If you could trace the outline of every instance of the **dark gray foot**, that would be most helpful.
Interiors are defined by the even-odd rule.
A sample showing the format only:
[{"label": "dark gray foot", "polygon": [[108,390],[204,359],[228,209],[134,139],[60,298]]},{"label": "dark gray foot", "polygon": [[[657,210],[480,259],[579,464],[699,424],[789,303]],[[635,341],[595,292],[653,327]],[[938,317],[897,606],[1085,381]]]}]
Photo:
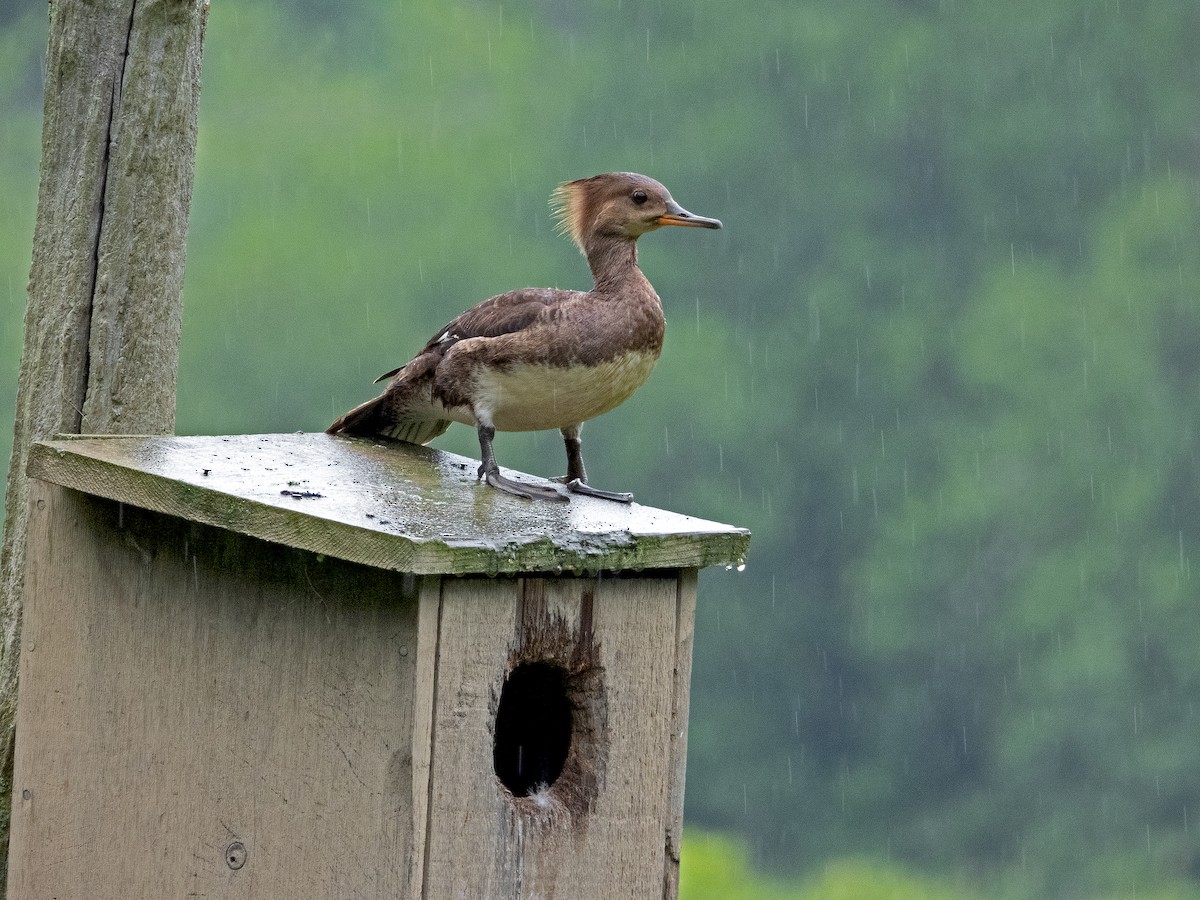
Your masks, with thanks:
[{"label": "dark gray foot", "polygon": [[494,427],[480,423],[477,427],[477,433],[480,441],[482,461],[477,472],[478,477],[486,480],[489,485],[510,494],[530,500],[545,500],[561,502],[569,502],[569,497],[554,487],[529,484],[515,481],[501,475],[495,457],[492,445],[495,431]]},{"label": "dark gray foot", "polygon": [[530,500],[543,500],[559,502],[569,502],[569,496],[554,487],[524,483],[504,477],[497,471],[487,471],[481,466],[479,472],[479,477],[485,480],[491,486],[510,494]]},{"label": "dark gray foot", "polygon": [[582,425],[576,424],[561,429],[564,441],[567,458],[567,474],[551,480],[564,484],[573,493],[624,503],[632,503],[633,495],[629,493],[604,491],[590,487],[587,483],[587,477],[582,458],[580,432]]},{"label": "dark gray foot", "polygon": [[634,498],[633,493],[606,491],[594,488],[579,479],[575,478],[564,482],[569,491],[579,494],[624,503],[632,503]]}]

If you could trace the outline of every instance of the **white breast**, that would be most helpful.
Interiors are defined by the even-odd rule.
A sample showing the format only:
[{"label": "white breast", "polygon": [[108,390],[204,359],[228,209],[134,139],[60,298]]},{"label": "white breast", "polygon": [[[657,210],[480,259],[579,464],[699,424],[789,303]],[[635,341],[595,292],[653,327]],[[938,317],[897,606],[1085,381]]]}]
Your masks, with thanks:
[{"label": "white breast", "polygon": [[636,351],[593,366],[516,365],[503,371],[484,367],[478,374],[472,395],[481,414],[490,413],[492,423],[499,431],[528,431],[560,428],[589,420],[615,408],[645,382],[657,361],[657,354]]}]

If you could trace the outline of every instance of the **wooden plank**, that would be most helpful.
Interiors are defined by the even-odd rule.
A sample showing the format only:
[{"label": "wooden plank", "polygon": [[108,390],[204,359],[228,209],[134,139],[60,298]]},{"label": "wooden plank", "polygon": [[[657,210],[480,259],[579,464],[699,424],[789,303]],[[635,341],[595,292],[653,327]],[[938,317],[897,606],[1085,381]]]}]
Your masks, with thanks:
[{"label": "wooden plank", "polygon": [[[673,816],[670,782],[675,772],[671,731],[675,711],[678,585],[674,577],[453,580],[444,581],[434,739],[436,752],[431,780],[431,815],[425,861],[425,897],[482,896],[497,898],[610,898],[618,885],[620,896],[663,896],[667,839]],[[528,797],[514,797],[497,779],[493,761],[496,713],[506,675],[521,661],[551,660],[570,672],[574,717],[571,749],[562,775],[549,789]]]},{"label": "wooden plank", "polygon": [[567,503],[533,503],[475,483],[475,461],[423,447],[310,434],[211,437],[66,438],[35,445],[29,464],[29,474],[67,487],[274,542],[385,569],[422,574],[489,574],[527,572],[590,572],[692,567],[742,562],[750,535],[743,529],[639,505],[575,496]]},{"label": "wooden plank", "polygon": [[691,671],[698,575],[697,569],[680,571],[678,583],[675,642],[675,666],[674,670],[669,761],[671,772],[669,789],[670,809],[667,832],[663,895],[667,898],[677,898],[679,889],[679,872],[683,831],[684,798]]},{"label": "wooden plank", "polygon": [[[471,896],[498,898],[512,896],[512,884],[497,884],[489,868],[499,820],[494,813],[500,790],[493,772],[491,726],[498,697],[496,686],[505,673],[517,621],[516,578],[443,580],[433,737],[434,756],[430,779],[430,817],[426,837],[422,899],[435,900],[442,897]],[[470,847],[470,836],[481,836],[483,841]]]},{"label": "wooden plank", "polygon": [[441,605],[441,577],[426,576],[419,579],[417,590],[417,623],[412,703],[413,715],[413,733],[411,743],[413,756],[410,804],[413,854],[407,865],[408,875],[404,896],[414,898],[420,895],[424,879],[424,843],[428,828],[429,806],[429,785],[433,747],[433,719],[438,653],[438,634]]},{"label": "wooden plank", "polygon": [[419,690],[416,661],[434,629],[417,612],[429,604],[428,583],[264,543],[35,482],[22,668],[9,888],[13,897],[397,897],[408,888],[421,847],[414,826],[412,797],[423,790],[429,745],[414,748],[414,695],[430,694],[427,670]]},{"label": "wooden plank", "polygon": [[670,817],[670,742],[677,587],[677,578],[603,580],[597,588],[595,629],[601,646],[609,699],[609,740],[606,794],[610,797],[603,829],[588,829],[587,856],[591,875],[598,887],[605,885],[611,893],[611,871],[625,874],[617,883],[630,886],[629,896],[657,896],[661,894],[667,828]]}]

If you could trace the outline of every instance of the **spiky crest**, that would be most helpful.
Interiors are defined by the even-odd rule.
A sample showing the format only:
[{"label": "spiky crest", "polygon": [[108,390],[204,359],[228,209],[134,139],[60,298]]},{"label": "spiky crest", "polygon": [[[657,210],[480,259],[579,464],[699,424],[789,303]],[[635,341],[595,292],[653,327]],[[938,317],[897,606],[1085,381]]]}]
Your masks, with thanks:
[{"label": "spiky crest", "polygon": [[550,201],[558,232],[569,237],[584,253],[583,238],[586,210],[586,183],[591,179],[580,179],[560,184],[553,192]]}]

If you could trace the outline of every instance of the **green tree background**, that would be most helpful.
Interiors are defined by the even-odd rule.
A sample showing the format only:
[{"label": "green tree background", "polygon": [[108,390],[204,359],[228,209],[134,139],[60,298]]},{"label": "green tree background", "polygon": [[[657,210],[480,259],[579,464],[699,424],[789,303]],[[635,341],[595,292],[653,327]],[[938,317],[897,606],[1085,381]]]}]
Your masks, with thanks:
[{"label": "green tree background", "polygon": [[[631,402],[588,428],[589,466],[596,484],[635,491],[641,501],[747,526],[756,533],[745,573],[707,573],[701,583],[689,758],[684,895],[769,897],[1200,896],[1200,603],[1190,567],[1200,545],[1200,241],[1200,7],[1193,2],[914,0],[733,4],[708,0],[553,2],[249,0],[213,4],[206,47],[179,391],[179,430],[185,434],[316,430],[371,393],[370,379],[408,358],[438,325],[475,300],[520,285],[588,286],[585,263],[553,230],[545,199],[558,181],[620,168],[660,177],[688,209],[724,219],[721,233],[657,233],[640,242],[642,265],[665,299],[668,341],[656,375]],[[0,421],[12,415],[37,184],[45,7],[13,0],[0,9]],[[545,474],[562,468],[557,435],[503,435],[499,447],[506,464]],[[438,446],[475,455],[470,429],[453,429]]]}]

